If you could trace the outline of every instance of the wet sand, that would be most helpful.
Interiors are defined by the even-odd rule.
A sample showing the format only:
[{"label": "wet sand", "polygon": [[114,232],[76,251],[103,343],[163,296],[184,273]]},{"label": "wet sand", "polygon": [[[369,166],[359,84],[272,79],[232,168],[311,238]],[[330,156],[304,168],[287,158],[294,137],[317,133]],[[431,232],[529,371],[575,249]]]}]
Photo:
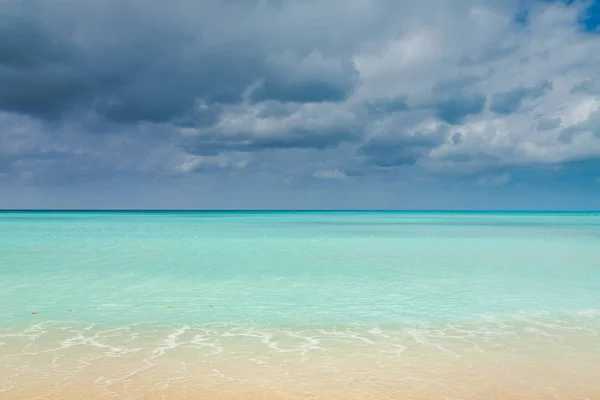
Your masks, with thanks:
[{"label": "wet sand", "polygon": [[169,330],[100,329],[92,326],[87,331],[38,327],[27,333],[5,332],[0,339],[0,377],[0,399],[230,399],[454,399],[459,400],[600,399],[600,350],[595,330],[530,330],[496,332],[487,336],[470,333],[457,337],[458,330],[426,331],[420,335],[372,330],[368,332],[333,331],[267,332],[228,330],[208,331],[192,327]]}]

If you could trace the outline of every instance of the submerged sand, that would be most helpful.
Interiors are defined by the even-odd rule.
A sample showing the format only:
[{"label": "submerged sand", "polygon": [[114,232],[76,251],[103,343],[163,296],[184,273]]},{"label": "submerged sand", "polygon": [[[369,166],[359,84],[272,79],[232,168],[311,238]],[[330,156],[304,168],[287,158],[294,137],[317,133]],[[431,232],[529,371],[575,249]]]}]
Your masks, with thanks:
[{"label": "submerged sand", "polygon": [[460,329],[426,330],[416,332],[328,330],[296,331],[220,329],[208,330],[197,327],[185,327],[174,330],[161,329],[143,330],[127,328],[103,329],[93,326],[81,329],[39,326],[28,332],[5,332],[0,339],[0,399],[335,399],[500,399],[504,400],[531,399],[600,399],[600,349],[596,330],[553,327],[538,328],[524,327],[477,333]]}]

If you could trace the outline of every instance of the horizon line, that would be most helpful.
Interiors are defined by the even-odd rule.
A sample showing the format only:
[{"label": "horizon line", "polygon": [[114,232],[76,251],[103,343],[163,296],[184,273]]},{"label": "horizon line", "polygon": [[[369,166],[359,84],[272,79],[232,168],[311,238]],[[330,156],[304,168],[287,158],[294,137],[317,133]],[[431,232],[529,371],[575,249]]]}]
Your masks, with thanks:
[{"label": "horizon line", "polygon": [[25,209],[11,208],[0,208],[0,212],[483,212],[528,212],[565,213],[600,212],[600,209],[293,209],[289,208],[273,209],[213,209],[209,208],[205,209],[163,209],[159,208],[155,209],[145,208],[136,209],[132,208],[114,209],[98,209],[76,208],[72,209],[66,208],[51,209],[23,208]]}]

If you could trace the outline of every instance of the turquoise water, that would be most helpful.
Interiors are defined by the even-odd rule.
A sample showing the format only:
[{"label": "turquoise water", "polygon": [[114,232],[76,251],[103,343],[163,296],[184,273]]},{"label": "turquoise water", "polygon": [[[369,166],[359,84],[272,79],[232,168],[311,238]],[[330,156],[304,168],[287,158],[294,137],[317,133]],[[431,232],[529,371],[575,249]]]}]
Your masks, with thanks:
[{"label": "turquoise water", "polygon": [[253,327],[292,327],[301,328],[362,326],[392,329],[427,324],[467,323],[488,318],[508,319],[525,315],[555,317],[564,321],[599,317],[600,303],[600,213],[303,212],[14,212],[0,212],[0,327],[29,326],[35,322],[160,325],[195,324],[231,324]]}]

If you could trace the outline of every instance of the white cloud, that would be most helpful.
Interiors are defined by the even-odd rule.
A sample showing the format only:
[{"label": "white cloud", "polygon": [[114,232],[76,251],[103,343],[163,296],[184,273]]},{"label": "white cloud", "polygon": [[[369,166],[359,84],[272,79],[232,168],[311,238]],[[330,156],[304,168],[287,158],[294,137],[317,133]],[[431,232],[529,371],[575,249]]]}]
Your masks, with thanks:
[{"label": "white cloud", "polygon": [[241,169],[245,168],[249,164],[249,159],[236,159],[236,157],[229,157],[224,155],[212,156],[202,156],[186,155],[181,163],[177,166],[177,170],[186,173],[205,170],[224,169],[228,168]]},{"label": "white cloud", "polygon": [[[523,99],[520,106],[512,114],[500,115],[485,109],[482,113],[469,115],[464,122],[448,129],[448,136],[459,132],[461,141],[457,143],[448,140],[424,154],[419,164],[431,170],[474,172],[493,166],[554,164],[600,157],[600,118],[596,117],[600,93],[590,94],[573,92],[572,87],[599,75],[594,70],[600,61],[600,36],[583,32],[578,25],[577,15],[582,11],[582,4],[568,6],[554,3],[537,5],[530,12],[530,26],[524,27],[513,23],[514,10],[496,10],[482,6],[473,6],[468,14],[460,16],[450,13],[444,24],[427,24],[428,33],[423,33],[421,28],[391,41],[380,53],[358,55],[356,59],[358,68],[365,81],[356,95],[365,97],[407,94],[409,103],[418,104],[431,95],[431,87],[441,79],[451,82],[470,76],[475,78],[465,87],[486,94],[488,107],[493,95],[515,89],[533,87],[546,80],[552,89],[536,97]],[[371,132],[384,128],[389,134],[405,135],[411,132],[423,132],[430,123],[421,109],[402,111],[401,121],[395,116],[383,116],[369,127]],[[557,121],[538,130],[538,123],[542,118]],[[384,122],[396,120],[396,130]],[[569,141],[563,138],[571,132]]]}]

